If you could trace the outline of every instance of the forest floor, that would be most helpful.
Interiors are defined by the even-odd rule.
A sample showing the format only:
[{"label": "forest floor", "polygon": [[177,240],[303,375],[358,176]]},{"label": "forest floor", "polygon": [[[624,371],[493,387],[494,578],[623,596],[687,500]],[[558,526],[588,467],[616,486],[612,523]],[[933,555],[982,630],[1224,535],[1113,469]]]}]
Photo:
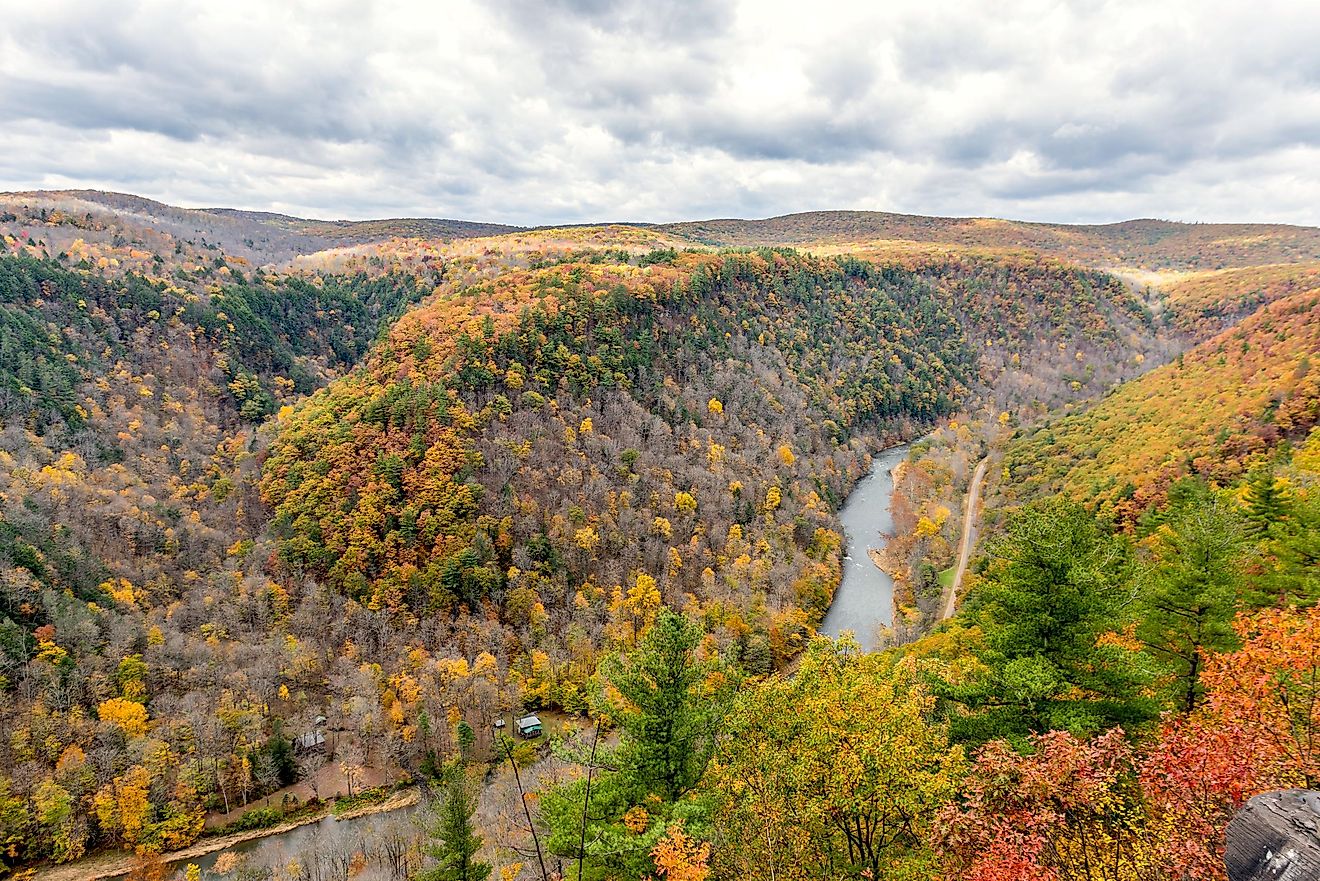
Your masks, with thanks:
[{"label": "forest floor", "polygon": [[943,599],[940,620],[946,620],[952,616],[956,610],[957,597],[969,560],[975,537],[981,487],[989,460],[987,456],[977,465],[969,485],[964,509],[963,528],[959,551],[957,567]]},{"label": "forest floor", "polygon": [[[305,779],[251,801],[245,805],[235,805],[230,812],[214,811],[206,816],[206,829],[219,829],[239,819],[246,813],[257,808],[279,806],[288,798],[303,804],[317,798],[327,801],[348,795],[351,790],[356,792],[388,785],[399,778],[394,770],[376,763],[368,763],[358,767],[354,775],[353,786],[349,786],[341,763],[331,756],[327,756],[326,763],[317,770],[311,779]],[[357,738],[351,734],[332,734],[341,741],[337,746],[341,750],[357,743]]]}]

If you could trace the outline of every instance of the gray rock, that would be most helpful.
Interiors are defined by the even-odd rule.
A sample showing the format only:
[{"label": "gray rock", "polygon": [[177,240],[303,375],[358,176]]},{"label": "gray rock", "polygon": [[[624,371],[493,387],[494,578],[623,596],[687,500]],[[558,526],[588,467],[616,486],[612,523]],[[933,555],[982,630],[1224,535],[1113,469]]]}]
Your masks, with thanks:
[{"label": "gray rock", "polygon": [[1230,881],[1313,881],[1320,878],[1320,790],[1282,790],[1254,796],[1234,817],[1226,830],[1225,861]]}]

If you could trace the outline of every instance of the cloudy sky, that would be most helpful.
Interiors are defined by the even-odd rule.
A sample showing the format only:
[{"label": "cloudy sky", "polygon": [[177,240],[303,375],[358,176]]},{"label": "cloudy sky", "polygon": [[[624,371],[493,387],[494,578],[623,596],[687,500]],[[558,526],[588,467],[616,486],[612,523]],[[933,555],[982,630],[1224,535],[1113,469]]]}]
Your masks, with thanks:
[{"label": "cloudy sky", "polygon": [[402,2],[259,0],[42,1],[8,5],[0,22],[0,189],[91,187],[131,192],[186,206],[222,205],[334,218],[422,215],[522,223],[756,217],[813,209],[846,208],[1086,222],[1149,216],[1185,220],[1272,220],[1320,224],[1320,2],[1162,0],[1049,2],[906,0],[742,2],[727,0],[514,0]]}]

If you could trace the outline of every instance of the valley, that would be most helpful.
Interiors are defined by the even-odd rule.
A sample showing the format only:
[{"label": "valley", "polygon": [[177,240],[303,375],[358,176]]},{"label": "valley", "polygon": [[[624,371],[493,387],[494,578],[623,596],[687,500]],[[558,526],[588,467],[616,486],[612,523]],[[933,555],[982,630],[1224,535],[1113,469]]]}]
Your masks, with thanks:
[{"label": "valley", "polygon": [[[753,878],[767,864],[788,879],[910,872],[912,877],[1013,877],[1012,855],[993,844],[1046,834],[1064,798],[1128,799],[1129,817],[1117,831],[1099,808],[1058,834],[1125,836],[1122,860],[1169,850],[1198,872],[1212,851],[1167,848],[1171,829],[1217,829],[1243,792],[1311,779],[1313,755],[1252,746],[1278,695],[1243,692],[1241,682],[1285,669],[1305,689],[1306,659],[1273,654],[1281,643],[1309,644],[1315,624],[1320,332],[1320,230],[1280,225],[1129,223],[1092,227],[835,211],[748,221],[529,228],[427,218],[336,223],[245,211],[181,209],[122,194],[65,191],[0,194],[0,831],[5,871],[24,878],[98,854],[134,854],[134,879],[165,871],[152,861],[214,834],[207,817],[273,826],[307,807],[264,800],[332,765],[343,779],[381,778],[365,803],[408,785],[453,805],[455,780],[500,781],[474,797],[482,857],[507,879],[542,877],[538,858],[591,878],[644,878],[674,860],[729,878]],[[309,850],[342,851],[343,866],[315,863],[326,880],[380,850],[322,847],[308,827],[262,858],[198,862],[198,877],[308,880]],[[537,780],[526,798],[509,787],[493,722],[540,711],[613,728],[608,743],[520,741],[508,755]],[[1158,783],[1190,755],[1212,768],[1199,803]],[[424,831],[398,831],[390,878],[419,868]],[[343,740],[335,754],[299,746],[320,733]],[[1092,772],[1102,793],[1066,789]],[[1099,845],[1051,838],[1059,854]]]}]

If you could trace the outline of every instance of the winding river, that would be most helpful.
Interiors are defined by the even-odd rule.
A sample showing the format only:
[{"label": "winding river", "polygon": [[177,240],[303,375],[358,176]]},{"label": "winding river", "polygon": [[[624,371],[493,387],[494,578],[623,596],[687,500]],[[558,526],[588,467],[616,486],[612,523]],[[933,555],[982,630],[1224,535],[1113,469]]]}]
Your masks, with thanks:
[{"label": "winding river", "polygon": [[820,628],[821,634],[836,637],[847,631],[853,632],[860,645],[868,651],[876,647],[880,628],[891,626],[893,618],[893,579],[871,560],[869,550],[883,550],[892,529],[891,505],[893,489],[892,471],[908,454],[907,444],[885,450],[874,457],[871,471],[857,483],[840,512],[846,543],[842,580]]},{"label": "winding river", "polygon": [[[870,559],[869,549],[883,550],[892,527],[891,504],[893,488],[892,471],[908,452],[907,445],[890,448],[873,457],[872,470],[857,483],[840,512],[847,547],[842,580],[819,632],[834,638],[850,630],[865,650],[876,647],[880,628],[891,626],[893,613],[893,580]],[[348,820],[324,819],[286,832],[248,841],[211,854],[179,862],[170,868],[181,870],[191,861],[204,870],[211,870],[223,851],[246,856],[250,865],[276,866],[285,864],[302,852],[360,838],[370,840],[381,834],[384,827],[398,823],[409,825],[415,822],[416,808],[405,808],[385,814],[370,815]],[[388,876],[379,867],[369,866],[357,877],[359,881],[374,881]]]}]

